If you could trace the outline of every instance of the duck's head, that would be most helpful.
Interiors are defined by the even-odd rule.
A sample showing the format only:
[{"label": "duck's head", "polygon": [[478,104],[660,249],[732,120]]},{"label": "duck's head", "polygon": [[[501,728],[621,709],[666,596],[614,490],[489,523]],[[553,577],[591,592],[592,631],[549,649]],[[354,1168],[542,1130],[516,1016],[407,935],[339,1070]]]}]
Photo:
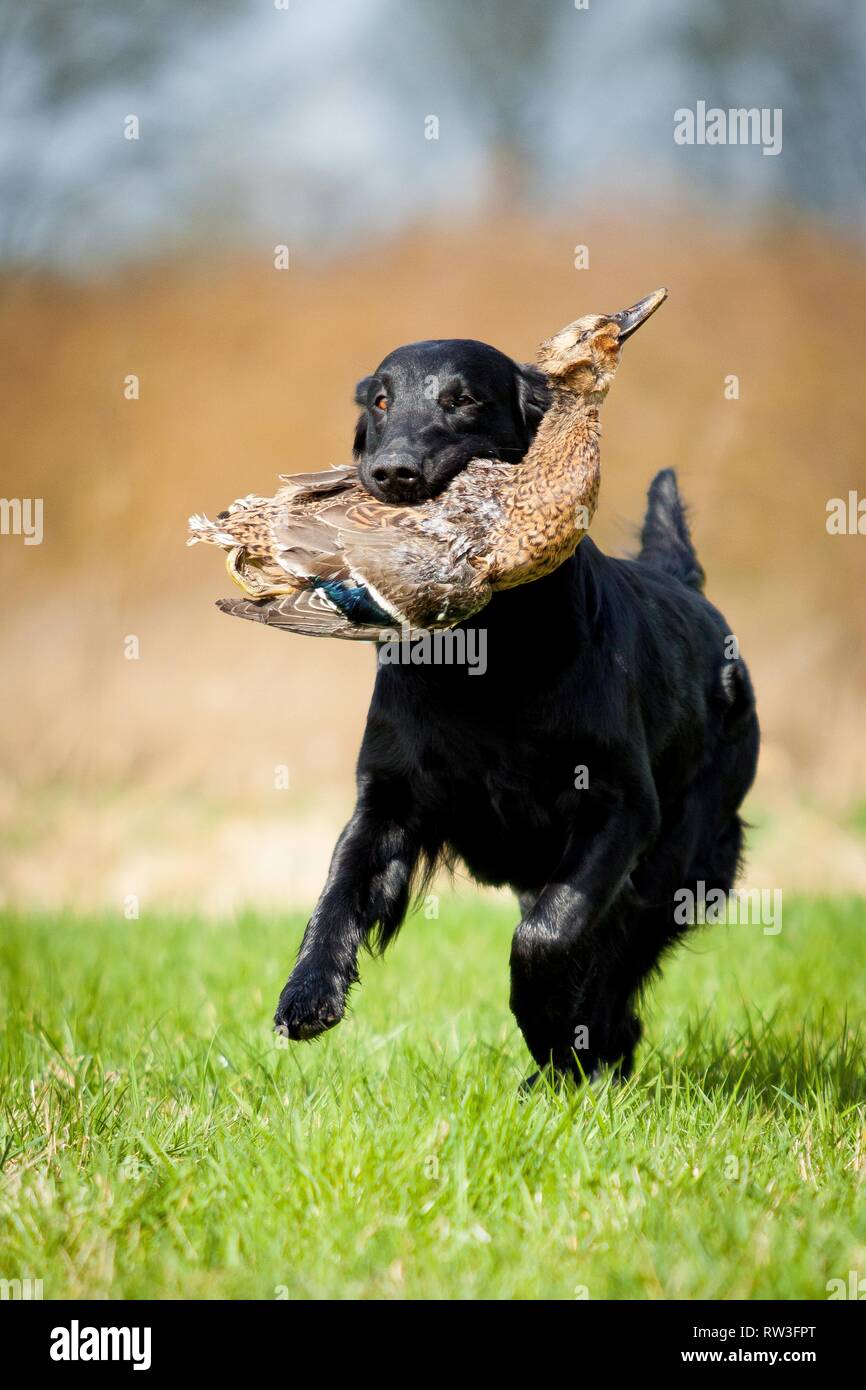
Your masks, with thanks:
[{"label": "duck's head", "polygon": [[554,384],[588,398],[603,399],[616,373],[623,343],[645,322],[667,297],[667,289],[660,288],[628,308],[611,315],[587,315],[575,321],[541,344],[537,357],[538,364]]}]

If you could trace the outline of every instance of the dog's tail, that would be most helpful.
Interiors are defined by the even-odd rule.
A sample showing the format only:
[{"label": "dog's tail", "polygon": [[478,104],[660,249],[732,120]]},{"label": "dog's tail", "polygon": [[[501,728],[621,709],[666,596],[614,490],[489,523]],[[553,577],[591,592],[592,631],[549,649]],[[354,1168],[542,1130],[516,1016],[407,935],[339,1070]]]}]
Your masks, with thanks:
[{"label": "dog's tail", "polygon": [[680,495],[674,470],[668,468],[657,473],[649,488],[647,509],[641,533],[641,547],[639,559],[677,578],[690,587],[702,592],[706,577],[694,549],[687,522],[685,508]]}]

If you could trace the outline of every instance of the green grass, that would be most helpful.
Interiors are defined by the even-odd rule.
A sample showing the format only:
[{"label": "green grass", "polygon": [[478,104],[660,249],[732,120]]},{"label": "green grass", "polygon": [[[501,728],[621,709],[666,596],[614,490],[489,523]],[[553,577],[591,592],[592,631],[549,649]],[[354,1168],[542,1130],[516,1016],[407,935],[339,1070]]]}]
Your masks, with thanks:
[{"label": "green grass", "polygon": [[277,1045],[267,1022],[303,923],[246,918],[228,925],[159,918],[139,921],[7,918],[0,921],[0,1098],[0,1278],[43,1278],[45,1297],[276,1297],[319,1297],[574,1298],[826,1298],[826,1280],[866,1271],[866,1055],[851,1021],[861,1017],[866,973],[866,915],[863,902],[787,903],[781,936],[745,926],[708,928],[672,960],[652,999],[636,1077],[626,1086],[516,1094],[529,1060],[507,1007],[507,958],[514,911],[479,898],[444,901],[441,922],[411,921],[385,962],[368,961],[347,1022],[315,1045]]}]

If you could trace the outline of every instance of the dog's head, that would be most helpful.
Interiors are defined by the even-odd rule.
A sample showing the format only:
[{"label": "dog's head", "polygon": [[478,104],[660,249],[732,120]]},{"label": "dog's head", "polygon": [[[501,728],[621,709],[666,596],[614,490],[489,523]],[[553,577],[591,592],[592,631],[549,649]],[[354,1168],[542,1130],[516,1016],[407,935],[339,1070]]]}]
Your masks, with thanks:
[{"label": "dog's head", "polygon": [[475,340],[428,340],[403,346],[390,353],[373,373],[358,383],[355,400],[363,408],[355,430],[354,451],[363,485],[376,497],[388,503],[413,504],[436,495],[472,458],[494,458],[518,463],[530,444],[550,398],[545,376],[535,367],[518,364],[494,348]]}]

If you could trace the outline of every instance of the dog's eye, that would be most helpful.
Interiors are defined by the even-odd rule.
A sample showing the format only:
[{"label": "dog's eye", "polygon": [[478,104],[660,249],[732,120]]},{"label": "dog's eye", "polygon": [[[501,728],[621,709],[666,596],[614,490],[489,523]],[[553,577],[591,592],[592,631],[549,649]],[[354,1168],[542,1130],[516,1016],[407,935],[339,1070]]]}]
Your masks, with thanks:
[{"label": "dog's eye", "polygon": [[389,403],[388,398],[384,395],[380,395],[375,399],[374,404],[375,408],[386,412],[389,407]]},{"label": "dog's eye", "polygon": [[473,405],[477,403],[472,397],[466,394],[461,394],[454,402],[455,406],[460,407],[464,407],[469,405]]}]

